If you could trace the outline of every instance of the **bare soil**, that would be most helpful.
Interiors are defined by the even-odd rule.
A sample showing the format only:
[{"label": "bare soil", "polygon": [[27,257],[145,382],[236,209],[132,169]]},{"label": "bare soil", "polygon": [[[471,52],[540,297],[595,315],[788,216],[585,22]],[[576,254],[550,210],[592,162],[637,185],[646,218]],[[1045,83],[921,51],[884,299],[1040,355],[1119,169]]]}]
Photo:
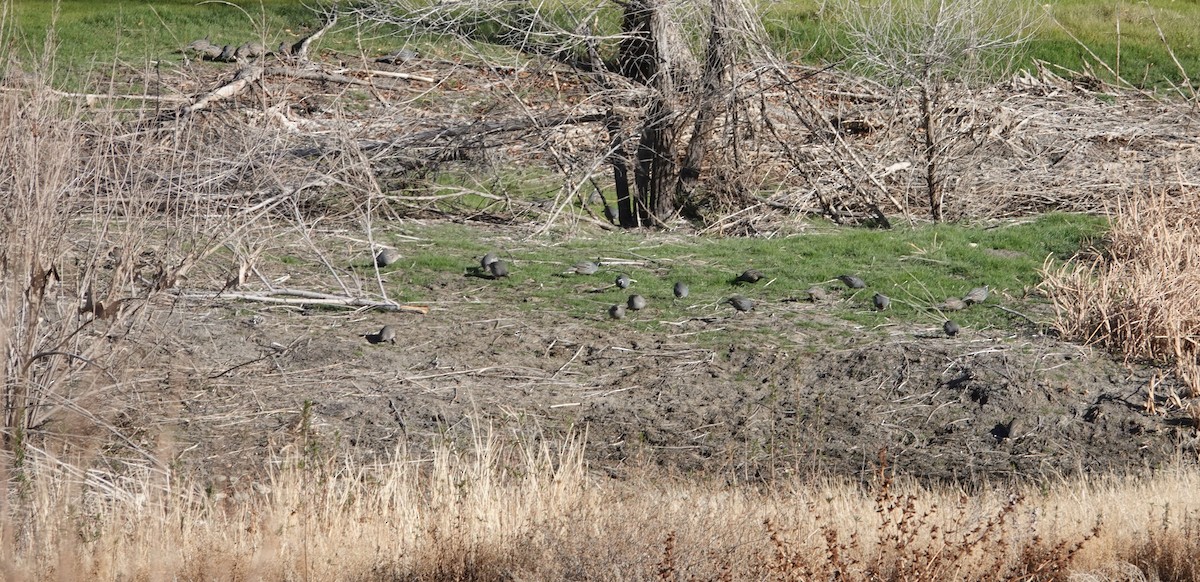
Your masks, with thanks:
[{"label": "bare soil", "polygon": [[[148,340],[123,387],[102,397],[122,407],[109,421],[130,430],[137,442],[216,483],[257,473],[283,450],[303,446],[312,454],[348,449],[365,460],[404,452],[419,457],[445,439],[466,444],[482,428],[504,437],[561,441],[570,430],[584,434],[591,468],[616,478],[647,469],[755,482],[793,475],[871,480],[881,467],[925,481],[973,487],[989,482],[1054,480],[1078,474],[1144,472],[1196,454],[1191,418],[1153,413],[1148,403],[1163,405],[1173,386],[1153,368],[1121,365],[1102,353],[1029,330],[969,330],[947,339],[938,327],[889,322],[868,329],[829,316],[829,305],[798,302],[763,303],[742,315],[710,298],[688,298],[683,309],[696,316],[660,321],[670,289],[642,289],[652,306],[624,321],[609,321],[601,308],[590,318],[577,318],[546,304],[521,301],[522,289],[535,289],[539,281],[521,278],[519,259],[514,266],[515,285],[501,291],[496,282],[467,275],[475,258],[463,256],[463,271],[446,273],[424,288],[429,314],[353,313],[222,300],[153,305],[148,328],[160,341]],[[363,337],[387,324],[399,330],[395,343],[371,344]],[[401,269],[383,276],[390,288],[412,284]],[[995,309],[1001,299],[972,309]]]}]

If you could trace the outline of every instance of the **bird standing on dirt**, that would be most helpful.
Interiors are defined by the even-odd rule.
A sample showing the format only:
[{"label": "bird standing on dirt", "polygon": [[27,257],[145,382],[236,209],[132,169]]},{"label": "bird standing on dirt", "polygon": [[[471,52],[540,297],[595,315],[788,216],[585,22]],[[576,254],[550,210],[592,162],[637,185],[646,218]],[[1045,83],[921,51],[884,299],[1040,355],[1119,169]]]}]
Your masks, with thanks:
[{"label": "bird standing on dirt", "polygon": [[388,248],[380,249],[375,256],[375,265],[380,268],[388,266],[397,262],[401,258],[401,254],[396,249]]},{"label": "bird standing on dirt", "polygon": [[955,322],[951,320],[946,320],[942,326],[944,331],[948,337],[954,337],[958,334],[960,330],[960,326]]},{"label": "bird standing on dirt", "polygon": [[847,274],[838,275],[837,279],[851,289],[863,289],[867,286],[864,280],[856,276]]},{"label": "bird standing on dirt", "polygon": [[647,305],[647,301],[643,296],[636,294],[628,296],[627,305],[629,310],[638,311],[644,309]]},{"label": "bird standing on dirt", "polygon": [[974,288],[963,297],[963,302],[967,305],[972,305],[978,303],[982,303],[987,300],[989,293],[989,286],[985,285],[983,286]]},{"label": "bird standing on dirt", "polygon": [[673,294],[676,299],[681,299],[687,297],[689,293],[689,288],[687,284],[681,281],[675,283],[673,289]]},{"label": "bird standing on dirt", "polygon": [[480,264],[482,269],[487,270],[491,264],[496,262],[498,259],[497,255],[493,252],[487,252],[480,260]]},{"label": "bird standing on dirt", "polygon": [[817,286],[812,286],[807,291],[808,299],[812,302],[816,303],[826,301],[828,298],[828,292],[823,287]]},{"label": "bird standing on dirt", "polygon": [[626,289],[630,286],[633,281],[627,274],[621,274],[615,278],[614,283],[618,288],[622,289]]},{"label": "bird standing on dirt", "polygon": [[750,299],[740,296],[733,296],[726,301],[739,312],[748,312],[754,308],[754,303]]},{"label": "bird standing on dirt", "polygon": [[488,264],[487,269],[493,279],[497,279],[509,276],[509,271],[507,266],[502,260],[496,260]]},{"label": "bird standing on dirt", "polygon": [[608,310],[609,317],[615,320],[619,320],[624,318],[626,313],[625,306],[618,304],[613,304]]},{"label": "bird standing on dirt", "polygon": [[872,299],[873,304],[876,310],[880,311],[888,309],[890,305],[890,298],[885,295],[881,293],[875,293]]},{"label": "bird standing on dirt", "polygon": [[366,334],[365,337],[370,344],[376,344],[385,342],[389,342],[395,344],[396,331],[391,325],[385,325],[380,329],[378,333],[372,334]]},{"label": "bird standing on dirt", "polygon": [[735,278],[735,283],[755,283],[764,277],[762,273],[755,269],[747,269]]}]

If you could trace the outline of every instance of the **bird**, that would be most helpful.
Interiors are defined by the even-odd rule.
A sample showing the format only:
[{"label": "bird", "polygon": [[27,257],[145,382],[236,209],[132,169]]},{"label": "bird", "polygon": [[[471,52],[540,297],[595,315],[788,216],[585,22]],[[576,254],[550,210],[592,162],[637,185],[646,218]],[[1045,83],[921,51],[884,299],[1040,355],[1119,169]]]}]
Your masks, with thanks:
[{"label": "bird", "polygon": [[967,305],[985,302],[989,295],[989,287],[985,285],[983,286],[974,288],[963,297],[963,302]]},{"label": "bird", "polygon": [[628,296],[627,305],[629,310],[638,311],[644,309],[647,305],[647,301],[643,296],[636,294]]},{"label": "bird", "polygon": [[401,254],[396,249],[390,248],[384,248],[379,250],[375,256],[375,265],[378,267],[386,267],[396,262],[401,258]]},{"label": "bird", "polygon": [[862,289],[866,287],[866,283],[860,278],[856,276],[847,274],[843,274],[836,277],[849,288],[854,289]]},{"label": "bird", "polygon": [[735,308],[738,312],[746,312],[752,310],[754,307],[754,303],[750,299],[740,296],[733,296],[725,301]]},{"label": "bird", "polygon": [[960,330],[960,326],[955,322],[951,320],[946,320],[943,324],[942,328],[948,337],[953,337],[957,335]]},{"label": "bird", "polygon": [[625,306],[618,304],[614,304],[608,309],[608,313],[611,318],[617,320],[624,319],[626,312]]},{"label": "bird", "polygon": [[600,267],[596,262],[588,261],[583,261],[578,263],[577,263],[570,269],[564,272],[564,274],[569,274],[590,275],[596,273]]},{"label": "bird", "polygon": [[376,334],[365,334],[365,337],[369,343],[374,344],[388,342],[395,344],[395,339],[396,335],[395,328],[389,325],[384,325]]},{"label": "bird", "polygon": [[828,299],[828,292],[822,287],[816,286],[808,288],[807,293],[809,300],[815,303],[824,301]]},{"label": "bird", "polygon": [[604,210],[604,214],[606,218],[609,222],[613,224],[617,224],[618,218],[616,207],[612,205],[605,205]]},{"label": "bird", "polygon": [[497,279],[509,276],[509,271],[507,266],[502,260],[496,260],[488,264],[487,269],[493,279]]},{"label": "bird", "polygon": [[498,258],[494,252],[487,252],[480,260],[481,269],[488,270],[490,264],[497,262]]},{"label": "bird", "polygon": [[735,278],[735,283],[755,283],[763,278],[763,274],[759,271],[755,269],[747,269]]},{"label": "bird", "polygon": [[679,299],[686,298],[689,293],[689,288],[687,284],[681,281],[679,281],[674,284],[673,290],[674,298]]},{"label": "bird", "polygon": [[958,311],[966,308],[966,303],[960,299],[956,298],[948,298],[938,307],[942,310],[947,311]]},{"label": "bird", "polygon": [[615,278],[614,283],[618,288],[622,289],[626,289],[630,286],[633,281],[627,274],[620,274]]},{"label": "bird", "polygon": [[888,309],[890,305],[890,298],[885,295],[881,293],[875,293],[872,299],[873,304],[876,310],[880,311]]}]

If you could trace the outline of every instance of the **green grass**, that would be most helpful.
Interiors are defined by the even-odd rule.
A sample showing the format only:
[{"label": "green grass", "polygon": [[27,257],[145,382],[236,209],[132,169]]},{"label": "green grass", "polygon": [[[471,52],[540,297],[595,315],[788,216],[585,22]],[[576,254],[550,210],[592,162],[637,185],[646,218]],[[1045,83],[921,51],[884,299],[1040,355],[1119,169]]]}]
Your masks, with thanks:
[{"label": "green grass", "polygon": [[[550,312],[562,317],[641,329],[667,329],[664,321],[679,321],[692,317],[726,317],[734,311],[721,302],[738,293],[759,302],[751,318],[784,317],[798,329],[818,329],[824,325],[785,300],[806,300],[806,290],[814,284],[838,291],[844,287],[834,280],[838,274],[855,273],[868,281],[868,288],[828,304],[825,312],[839,319],[871,327],[887,324],[913,324],[936,329],[942,318],[931,306],[987,283],[994,292],[988,303],[1022,311],[1039,300],[1026,295],[1040,281],[1039,270],[1048,256],[1063,261],[1102,235],[1107,224],[1102,217],[1055,213],[1024,223],[988,228],[942,225],[884,230],[847,229],[821,226],[813,233],[775,239],[695,238],[665,241],[664,236],[622,232],[576,237],[562,244],[481,239],[478,230],[462,225],[425,226],[403,234],[421,238],[422,244],[396,242],[406,253],[401,276],[389,278],[394,289],[404,300],[421,301],[430,297],[423,289],[452,285],[469,287],[468,295],[478,298],[480,309],[502,303],[522,312]],[[1012,328],[1021,321],[1003,310],[976,307],[952,316],[969,328]],[[510,278],[496,281],[473,276],[479,255],[494,249],[512,265]],[[608,322],[604,311],[613,303],[623,302],[631,292],[647,297],[651,308],[620,322]],[[575,262],[600,258],[607,261],[594,276],[563,275]],[[767,279],[754,285],[735,285],[732,279],[750,266],[763,272]],[[878,314],[871,309],[871,296],[878,291],[893,297],[893,309]],[[625,292],[610,286],[618,273],[627,273],[638,282]],[[672,285],[681,280],[689,284],[692,294],[685,300],[673,302]],[[748,330],[753,341],[783,341],[770,330]]]},{"label": "green grass", "polygon": [[[1173,63],[1167,50],[1168,44],[1195,85],[1200,79],[1200,0],[1152,0],[1148,3],[1110,0],[1053,0],[1042,5],[1045,17],[1036,28],[1019,67],[1032,68],[1035,59],[1080,72],[1085,63],[1093,60],[1088,53],[1088,49],[1115,70],[1127,81],[1144,88],[1160,88],[1184,83],[1178,67]],[[767,31],[777,45],[800,60],[815,64],[834,63],[841,58],[835,40],[841,36],[838,28],[823,20],[817,0],[795,0],[771,5],[766,12]],[[1159,38],[1155,22],[1162,28],[1167,45]],[[1109,77],[1100,67],[1092,65],[1103,79]],[[1119,51],[1117,29],[1118,18],[1120,22]]]},{"label": "green grass", "polygon": [[[177,51],[193,40],[207,37],[218,45],[260,41],[270,48],[285,40],[294,41],[318,26],[318,16],[296,0],[238,1],[240,9],[227,3],[198,4],[189,0],[156,0],[149,2],[102,0],[23,0],[14,4],[20,34],[17,50],[39,55],[56,6],[60,7],[55,29],[58,40],[58,77],[75,83],[116,60],[136,66],[150,61],[177,62],[183,58]],[[1091,57],[1069,36],[1073,35],[1116,70],[1127,80],[1143,87],[1162,87],[1183,82],[1155,29],[1155,20],[1193,82],[1200,76],[1200,0],[1152,0],[1148,3],[1084,0],[1055,0],[1044,5],[1049,16],[1037,29],[1021,66],[1029,67],[1035,58],[1076,71]],[[841,33],[822,16],[817,0],[794,0],[765,7],[766,30],[779,48],[796,60],[814,64],[833,63],[840,58],[834,39]],[[407,41],[385,35],[388,30],[372,30],[360,36],[351,28],[341,25],[318,44],[320,49],[356,53],[360,46],[372,54],[394,50]],[[407,39],[427,54],[449,55],[457,49],[450,41],[426,36]],[[618,16],[612,9],[601,13],[604,30],[618,25]],[[474,34],[478,42],[489,38],[485,29]],[[480,42],[472,49],[486,54],[486,43]],[[1119,52],[1116,24],[1120,20]]]}]

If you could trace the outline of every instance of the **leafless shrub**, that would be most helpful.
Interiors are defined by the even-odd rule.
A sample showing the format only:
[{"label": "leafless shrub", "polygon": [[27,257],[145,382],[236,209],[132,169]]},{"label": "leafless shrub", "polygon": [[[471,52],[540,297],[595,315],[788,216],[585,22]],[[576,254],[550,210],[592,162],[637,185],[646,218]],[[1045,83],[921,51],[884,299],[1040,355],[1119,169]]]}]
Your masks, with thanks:
[{"label": "leafless shrub", "polygon": [[831,13],[846,26],[848,46],[844,47],[853,64],[898,90],[897,105],[915,104],[914,146],[921,164],[930,217],[935,221],[943,220],[948,177],[955,170],[950,166],[978,146],[975,125],[961,122],[968,114],[961,108],[979,81],[1006,75],[1031,31],[1034,22],[1031,4],[1022,0],[877,0],[864,2],[834,0],[828,4]]}]

